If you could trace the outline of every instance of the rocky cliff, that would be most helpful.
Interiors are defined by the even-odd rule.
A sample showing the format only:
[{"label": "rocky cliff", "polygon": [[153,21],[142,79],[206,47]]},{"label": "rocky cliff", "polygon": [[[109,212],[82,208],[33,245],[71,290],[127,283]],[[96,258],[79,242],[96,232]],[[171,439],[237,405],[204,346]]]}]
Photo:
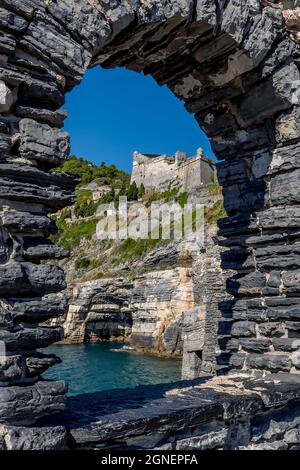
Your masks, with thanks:
[{"label": "rocky cliff", "polygon": [[[215,359],[217,344],[217,324],[219,316],[218,301],[225,284],[224,273],[220,266],[220,250],[216,239],[217,228],[215,224],[206,225],[206,244],[196,252],[188,252],[186,243],[170,243],[166,245],[158,246],[131,264],[131,269],[126,265],[123,272],[119,270],[108,277],[80,282],[74,276],[73,257],[68,262],[70,287],[69,291],[70,303],[68,313],[63,319],[53,320],[52,324],[64,326],[64,343],[72,343],[112,341],[122,341],[136,349],[155,354],[177,355],[186,354],[186,369],[193,370],[192,375],[199,375],[199,369],[212,372],[215,368]],[[203,340],[193,343],[189,331],[197,331]],[[198,369],[191,366],[194,356],[199,353]],[[197,322],[199,311],[204,319],[200,327]],[[91,273],[96,277],[97,269]],[[190,314],[196,311],[196,317]],[[138,271],[142,265],[143,272]]]},{"label": "rocky cliff", "polygon": [[169,326],[186,310],[194,306],[194,299],[193,286],[190,268],[176,267],[162,271],[153,271],[137,277],[134,281],[129,281],[124,278],[116,278],[97,280],[76,284],[73,289],[68,313],[64,323],[65,343],[115,341],[115,340],[126,341],[136,348],[167,353],[182,352],[181,342],[177,332],[172,335],[163,335]]},{"label": "rocky cliff", "polygon": [[[207,283],[208,264],[219,266],[219,271],[214,273],[220,280],[219,284],[215,281],[216,289],[224,287],[223,274],[220,268],[220,253],[216,240],[217,229],[215,223],[219,216],[223,214],[221,188],[214,181],[204,186],[199,179],[197,188],[192,187],[189,192],[184,193],[172,189],[161,192],[133,190],[128,177],[115,167],[108,167],[104,163],[98,168],[86,160],[72,158],[65,164],[63,169],[74,170],[80,173],[83,181],[76,189],[78,198],[76,204],[54,215],[59,227],[59,232],[56,238],[66,246],[72,246],[70,259],[60,262],[66,273],[69,289],[69,307],[67,315],[62,319],[52,320],[52,325],[64,327],[64,343],[72,343],[112,341],[124,341],[137,349],[156,354],[182,354],[184,348],[182,334],[184,325],[190,324],[189,316],[185,317],[185,313],[199,305],[206,316],[206,306],[209,295],[205,295]],[[204,243],[186,238],[178,240],[142,239],[109,240],[101,242],[95,238],[98,205],[113,200],[114,206],[118,208],[119,194],[125,189],[116,190],[117,184],[121,177],[127,184],[126,194],[139,199],[150,216],[152,202],[176,204],[183,210],[187,203],[194,205],[189,208],[192,217],[196,203],[206,205],[206,239]],[[207,335],[211,342],[212,356],[215,352],[217,327],[216,316],[214,313],[211,328],[207,322]],[[103,182],[105,176],[111,190],[95,200],[95,190],[97,197],[99,184]],[[130,214],[128,219],[132,222],[136,216]],[[77,230],[81,236],[77,238]],[[88,181],[88,185],[82,186]]]}]

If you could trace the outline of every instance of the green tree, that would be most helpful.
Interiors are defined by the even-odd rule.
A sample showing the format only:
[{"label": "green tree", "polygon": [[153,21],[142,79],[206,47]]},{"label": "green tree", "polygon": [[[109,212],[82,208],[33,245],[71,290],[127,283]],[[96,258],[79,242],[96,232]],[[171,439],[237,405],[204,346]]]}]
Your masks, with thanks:
[{"label": "green tree", "polygon": [[100,198],[99,203],[104,204],[108,204],[114,201],[115,199],[115,191],[113,187],[112,190],[108,193],[105,194]]},{"label": "green tree", "polygon": [[114,180],[124,181],[129,185],[130,175],[123,171],[119,169],[114,165],[106,165],[104,161],[98,166],[91,162],[82,158],[78,158],[72,154],[69,159],[64,162],[63,166],[55,169],[52,171],[61,172],[76,173],[81,177],[81,181],[80,186],[85,185],[97,179],[104,181],[100,184],[106,184],[114,186]]},{"label": "green tree", "polygon": [[127,191],[127,197],[128,201],[133,201],[138,200],[138,196],[139,192],[138,188],[136,184],[136,182],[133,182],[129,187]]},{"label": "green tree", "polygon": [[141,198],[145,195],[146,191],[145,190],[144,184],[142,183],[138,191],[138,197]]},{"label": "green tree", "polygon": [[90,260],[86,257],[81,257],[83,258],[77,258],[75,262],[75,269],[77,270],[82,269],[86,269],[88,268],[90,264]]}]

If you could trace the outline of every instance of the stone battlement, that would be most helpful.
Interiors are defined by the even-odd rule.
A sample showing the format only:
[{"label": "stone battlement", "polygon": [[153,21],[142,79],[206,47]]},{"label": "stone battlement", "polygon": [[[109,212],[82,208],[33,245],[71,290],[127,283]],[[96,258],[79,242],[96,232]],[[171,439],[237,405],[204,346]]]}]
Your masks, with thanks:
[{"label": "stone battlement", "polygon": [[212,183],[216,178],[216,163],[203,155],[203,150],[199,148],[196,156],[190,157],[184,152],[176,152],[175,156],[170,157],[166,155],[152,154],[142,154],[136,151],[133,155],[133,167],[131,181],[136,183],[139,188],[143,184],[147,191],[156,191],[161,192],[176,188],[184,192],[199,188],[202,185],[206,185]]}]

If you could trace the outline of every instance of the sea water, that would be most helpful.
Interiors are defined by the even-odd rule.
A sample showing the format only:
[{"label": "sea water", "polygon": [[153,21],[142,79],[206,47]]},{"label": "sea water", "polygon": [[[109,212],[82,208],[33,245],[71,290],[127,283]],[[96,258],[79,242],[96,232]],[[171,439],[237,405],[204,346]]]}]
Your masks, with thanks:
[{"label": "sea water", "polygon": [[181,361],[177,359],[167,359],[153,356],[138,354],[119,343],[106,343],[102,344],[64,345],[53,345],[44,350],[47,354],[55,354],[61,358],[63,362],[53,367],[42,376],[45,378],[56,380],[65,380],[69,382],[69,396],[73,396],[84,393],[90,393],[119,388],[132,388],[139,385],[156,384],[160,383],[173,382],[180,380],[181,372]]}]

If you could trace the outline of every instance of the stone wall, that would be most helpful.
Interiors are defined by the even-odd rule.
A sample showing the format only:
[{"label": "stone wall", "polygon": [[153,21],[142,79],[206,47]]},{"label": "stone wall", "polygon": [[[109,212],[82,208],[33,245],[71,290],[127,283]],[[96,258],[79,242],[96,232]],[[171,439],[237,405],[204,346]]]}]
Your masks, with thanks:
[{"label": "stone wall", "polygon": [[220,301],[226,298],[231,299],[230,295],[226,294],[226,277],[229,271],[224,271],[221,267],[220,261],[222,250],[218,244],[217,229],[215,225],[207,225],[205,232],[205,243],[200,255],[195,260],[192,272],[194,293],[195,307],[193,310],[185,312],[181,322],[183,346],[182,379],[193,379],[204,373],[215,374],[218,370],[222,369],[222,364],[217,364],[217,358],[220,352],[218,345],[218,337],[219,323],[222,314],[219,305]]},{"label": "stone wall", "polygon": [[189,382],[141,387],[131,390],[119,390],[87,396],[74,397],[70,400],[69,411],[62,417],[69,430],[68,444],[70,448],[96,450],[107,448],[114,450],[150,449],[187,451],[200,450],[299,450],[300,412],[299,378],[293,380],[283,374],[279,378],[270,375],[268,382],[250,378],[246,375],[238,375],[234,377],[221,377],[210,380],[204,378]]}]

